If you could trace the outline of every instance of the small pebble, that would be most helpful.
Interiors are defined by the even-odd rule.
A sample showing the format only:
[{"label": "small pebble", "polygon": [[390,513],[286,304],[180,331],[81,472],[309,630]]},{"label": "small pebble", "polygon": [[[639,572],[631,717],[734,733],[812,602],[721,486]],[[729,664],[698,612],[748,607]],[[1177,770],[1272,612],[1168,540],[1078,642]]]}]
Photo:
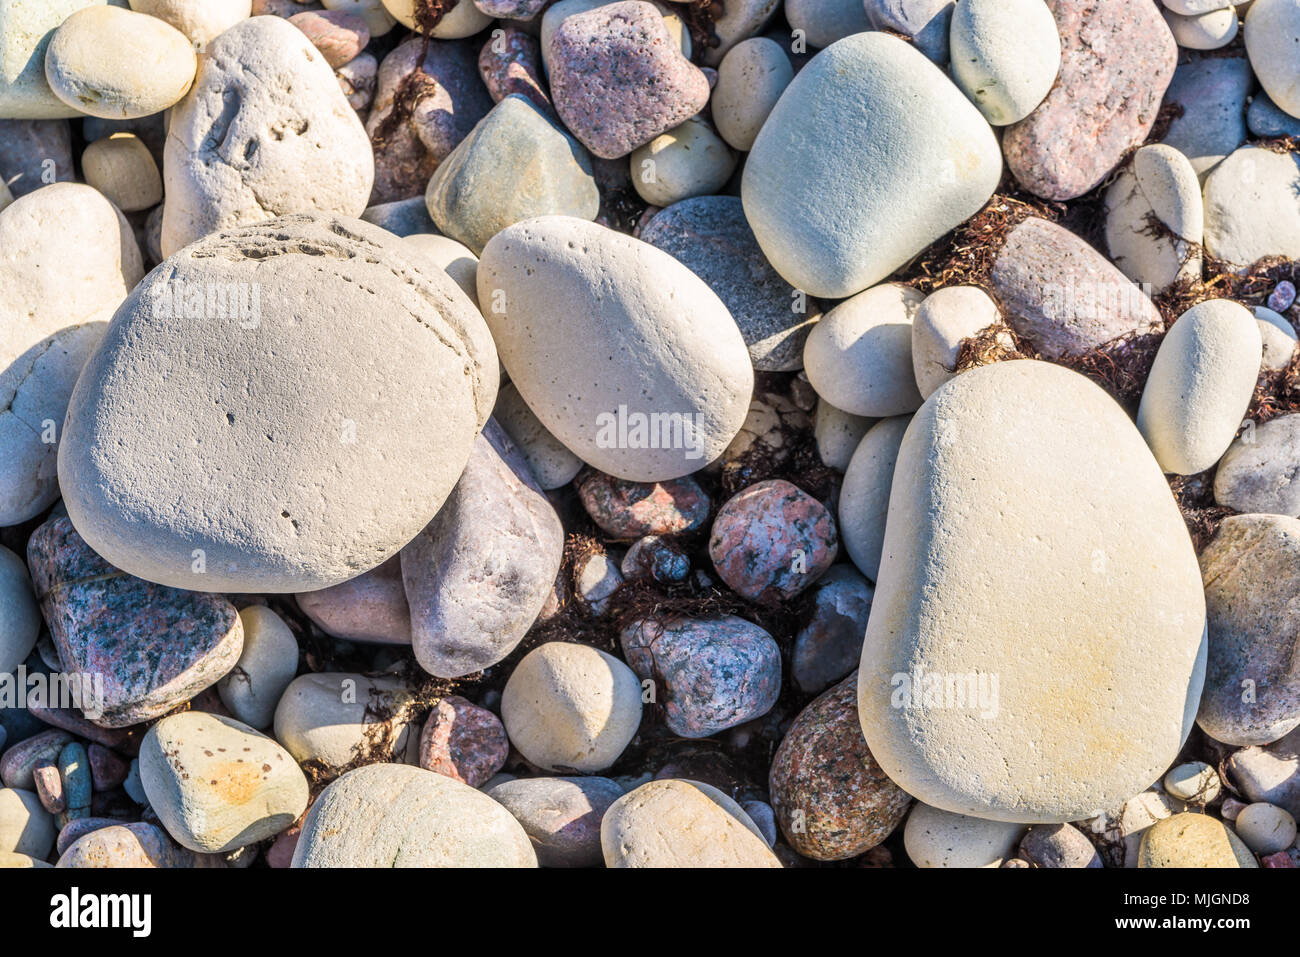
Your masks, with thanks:
[{"label": "small pebble", "polygon": [[1290,847],[1295,841],[1297,834],[1296,819],[1283,809],[1269,803],[1254,803],[1241,810],[1234,823],[1236,833],[1255,854],[1272,854]]},{"label": "small pebble", "polygon": [[510,743],[501,721],[491,712],[475,705],[460,696],[444,697],[435,705],[423,727],[419,748],[419,766],[455,779],[475,788],[480,787],[505,765]]}]

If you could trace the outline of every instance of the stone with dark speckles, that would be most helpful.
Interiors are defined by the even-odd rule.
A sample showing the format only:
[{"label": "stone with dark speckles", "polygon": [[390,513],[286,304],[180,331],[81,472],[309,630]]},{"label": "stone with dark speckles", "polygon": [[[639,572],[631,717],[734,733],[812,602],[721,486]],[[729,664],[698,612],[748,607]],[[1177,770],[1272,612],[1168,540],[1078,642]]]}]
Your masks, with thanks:
[{"label": "stone with dark speckles", "polygon": [[580,474],[575,482],[581,500],[588,513],[600,528],[613,538],[627,539],[653,535],[670,535],[694,530],[702,525],[709,513],[710,500],[696,481],[689,477],[654,483],[639,483],[616,478],[601,472],[589,469]]},{"label": "stone with dark speckles", "polygon": [[542,78],[541,54],[538,40],[523,30],[513,26],[505,26],[497,37],[495,29],[481,50],[478,59],[479,72],[494,102],[499,102],[511,94],[523,95],[550,116],[554,116],[554,109]]},{"label": "stone with dark speckles", "polygon": [[435,705],[423,727],[419,747],[419,766],[460,781],[472,787],[480,787],[504,766],[509,750],[509,741],[500,719],[491,712],[457,696],[447,696]]}]

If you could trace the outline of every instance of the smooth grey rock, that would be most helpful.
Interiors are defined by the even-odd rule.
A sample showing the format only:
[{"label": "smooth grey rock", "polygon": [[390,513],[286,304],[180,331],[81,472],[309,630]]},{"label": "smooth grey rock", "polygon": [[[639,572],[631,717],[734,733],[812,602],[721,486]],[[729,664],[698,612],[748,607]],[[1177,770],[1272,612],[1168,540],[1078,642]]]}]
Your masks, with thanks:
[{"label": "smooth grey rock", "polygon": [[955,6],[949,32],[953,76],[956,83],[993,126],[1006,126],[1025,118],[1041,103],[1055,82],[1061,63],[1061,41],[1052,12],[1042,0],[964,0]]},{"label": "smooth grey rock", "polygon": [[1300,728],[1266,747],[1248,747],[1234,753],[1227,761],[1228,773],[1241,792],[1251,801],[1272,803],[1287,810],[1294,816],[1300,815]]},{"label": "smooth grey rock", "polygon": [[485,793],[506,808],[521,824],[531,839],[540,867],[598,867],[603,865],[600,837],[601,820],[608,808],[624,794],[623,788],[608,778],[592,776],[527,778],[510,780],[485,789]]},{"label": "smooth grey rock", "polygon": [[30,790],[11,788],[0,788],[0,852],[22,854],[41,859],[48,856],[55,843],[56,829],[54,818],[43,806],[37,794]]},{"label": "smooth grey rock", "polygon": [[1215,56],[1192,59],[1177,66],[1164,101],[1182,107],[1182,115],[1174,118],[1161,142],[1180,151],[1187,157],[1198,175],[1203,177],[1247,140],[1246,102],[1255,86],[1249,62],[1244,56]]},{"label": "smooth grey rock", "polygon": [[337,867],[536,867],[537,861],[527,833],[508,811],[485,794],[447,776],[409,766],[381,764],[354,769],[336,780],[316,799],[303,824],[291,865],[296,868]]},{"label": "smooth grey rock", "polygon": [[1253,69],[1261,84],[1275,104],[1292,116],[1300,118],[1300,60],[1295,53],[1300,42],[1300,8],[1291,0],[1255,0],[1246,17],[1244,34],[1246,48]]},{"label": "smooth grey rock", "polygon": [[1095,847],[1083,833],[1069,824],[1062,823],[1053,825],[1042,825],[1031,828],[1020,843],[1020,856],[1037,867],[1057,869],[1068,868],[1100,868],[1104,865]]},{"label": "smooth grey rock", "polygon": [[1207,253],[1244,271],[1260,259],[1272,256],[1300,259],[1300,154],[1289,152],[1278,153],[1262,147],[1247,145],[1235,151],[1209,174],[1204,186],[1205,244]]},{"label": "smooth grey rock", "polygon": [[962,341],[1001,321],[1001,315],[997,306],[982,288],[971,286],[950,286],[937,290],[925,298],[913,316],[911,349],[914,377],[922,398],[927,398],[944,383],[954,377]]},{"label": "smooth grey rock", "polygon": [[[300,214],[209,237],[170,259],[134,290],[83,373],[69,406],[58,468],[69,514],[86,541],[109,562],[139,577],[180,588],[248,593],[305,591],[337,584],[385,561],[427,525],[451,490],[495,399],[498,368],[482,318],[446,274],[421,258],[407,257],[393,235],[356,219]],[[353,387],[358,369],[366,369],[366,390]],[[223,293],[213,309],[212,290]]]},{"label": "smooth grey rock", "polygon": [[853,415],[835,407],[824,399],[819,398],[814,417],[814,433],[820,458],[825,465],[842,471],[847,469],[853,454],[861,440],[877,420],[872,418]]},{"label": "smooth grey rock", "polygon": [[1128,277],[1145,288],[1160,292],[1179,280],[1198,281],[1202,275],[1203,258],[1200,246],[1204,230],[1202,195],[1196,171],[1184,155],[1170,146],[1159,144],[1140,148],[1134,156],[1131,166],[1121,172],[1106,193],[1106,240],[1112,261]]},{"label": "smooth grey rock", "polygon": [[24,195],[51,183],[75,180],[71,143],[70,127],[67,120],[5,120],[0,120],[0,177],[15,198]]},{"label": "smooth grey rock", "polygon": [[809,693],[819,693],[857,668],[874,592],[869,582],[848,565],[834,565],[813,586],[811,592],[811,617],[796,634],[791,656],[791,677],[800,690]]},{"label": "smooth grey rock", "polygon": [[904,846],[911,861],[919,868],[996,868],[1013,856],[1026,828],[1022,824],[987,820],[949,812],[918,802],[912,808],[904,828]]},{"label": "smooth grey rock", "polygon": [[1241,513],[1266,513],[1300,518],[1300,413],[1290,413],[1257,425],[1251,424],[1234,440],[1219,462],[1214,481],[1215,502]]},{"label": "smooth grey rock", "polygon": [[861,0],[785,0],[783,8],[787,20],[792,30],[802,31],[808,45],[817,48],[824,48],[845,37],[871,29],[871,23]]},{"label": "smooth grey rock", "polygon": [[571,482],[583,467],[582,461],[549,432],[528,407],[512,382],[501,387],[493,416],[514,443],[526,461],[530,471],[541,488],[545,490],[557,489]]},{"label": "smooth grey rock", "polygon": [[263,729],[271,725],[280,697],[294,677],[298,668],[299,647],[291,630],[275,612],[263,605],[251,605],[240,610],[239,615],[243,630],[243,644],[239,659],[233,670],[216,684],[222,702],[236,719],[257,729]]},{"label": "smooth grey rock", "polygon": [[850,558],[862,573],[874,581],[879,575],[891,490],[899,448],[910,422],[910,417],[899,416],[880,420],[869,429],[855,450],[846,470],[839,498],[838,525],[842,542]]},{"label": "smooth grey rock", "polygon": [[[740,187],[746,215],[769,262],[788,282],[814,296],[843,299],[877,283],[951,229],[980,210],[996,188],[1003,167],[997,141],[986,121],[937,67],[906,42],[876,31],[847,37],[822,51],[794,78],[763,126],[748,158]],[[870,150],[845,149],[843,143],[870,142]],[[907,164],[894,162],[896,156],[908,156]]]},{"label": "smooth grey rock", "polygon": [[1300,136],[1300,117],[1294,117],[1279,108],[1264,91],[1260,91],[1252,100],[1246,114],[1246,122],[1250,132],[1259,138],[1272,138],[1290,136]]},{"label": "smooth grey rock", "polygon": [[864,8],[868,19],[877,30],[892,30],[911,37],[921,51],[935,63],[944,64],[948,62],[951,25],[955,5],[954,0],[864,0]]},{"label": "smooth grey rock", "polygon": [[521,455],[498,425],[490,419],[474,446],[461,478],[431,523],[401,550],[402,577],[411,614],[412,647],[419,664],[436,677],[454,678],[485,669],[507,657],[537,618],[559,572],[564,550],[564,530],[556,512],[533,479]]},{"label": "smooth grey rock", "polygon": [[371,223],[402,237],[426,233],[437,234],[438,230],[429,214],[426,199],[422,195],[402,200],[375,205],[367,207],[360,217],[364,221]]}]

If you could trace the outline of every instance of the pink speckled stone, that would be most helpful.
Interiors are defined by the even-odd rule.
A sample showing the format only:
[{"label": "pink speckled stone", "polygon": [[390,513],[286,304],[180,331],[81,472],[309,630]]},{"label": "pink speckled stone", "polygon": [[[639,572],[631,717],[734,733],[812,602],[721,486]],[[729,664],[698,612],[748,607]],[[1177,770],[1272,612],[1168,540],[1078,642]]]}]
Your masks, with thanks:
[{"label": "pink speckled stone", "polygon": [[57,766],[49,760],[43,760],[33,770],[35,790],[43,807],[52,814],[57,814],[65,810],[67,806],[62,780]]},{"label": "pink speckled stone", "polygon": [[557,111],[572,133],[594,154],[608,159],[623,156],[700,112],[709,100],[709,83],[704,74],[682,55],[655,6],[642,0],[625,0],[565,18],[552,36],[549,46],[551,90]]},{"label": "pink speckled stone", "polygon": [[702,738],[765,715],[777,701],[781,685],[781,655],[775,640],[761,627],[735,616],[714,620],[676,618],[663,621],[639,620],[624,628],[620,638],[626,662],[641,679],[654,681],[656,701],[663,706],[665,723],[672,732],[684,738]]},{"label": "pink speckled stone", "polygon": [[857,708],[857,672],[810,703],[796,718],[774,755],[769,776],[769,790],[777,820],[791,847],[803,856],[824,861],[842,860],[860,855],[884,841],[904,818],[912,799],[886,776],[872,756],[862,733]]},{"label": "pink speckled stone", "polygon": [[539,41],[521,29],[507,26],[502,29],[499,36],[495,30],[480,52],[478,60],[479,72],[494,102],[499,102],[511,94],[524,95],[549,116],[554,116],[554,109],[544,87]]},{"label": "pink speckled stone", "polygon": [[35,787],[34,769],[45,762],[54,762],[65,744],[72,740],[72,736],[61,729],[50,729],[36,734],[9,747],[0,757],[0,781],[6,787],[33,791]]},{"label": "pink speckled stone", "polygon": [[418,766],[455,779],[477,789],[503,767],[509,752],[509,741],[501,721],[491,712],[475,705],[460,696],[450,696],[440,700],[427,719],[421,733]]},{"label": "pink speckled stone", "polygon": [[1062,64],[1057,84],[1032,114],[1007,129],[1002,144],[1011,171],[1025,188],[1044,199],[1063,201],[1080,197],[1098,184],[1113,170],[1128,150],[1141,144],[1150,132],[1178,62],[1178,47],[1153,0],[1046,0],[1055,17],[1062,42]]},{"label": "pink speckled stone", "polygon": [[296,13],[288,18],[289,22],[303,32],[311,42],[322,54],[331,68],[336,69],[354,59],[370,41],[370,34],[363,17],[341,10],[325,10]]},{"label": "pink speckled stone", "polygon": [[1297,865],[1288,852],[1284,850],[1260,858],[1262,867],[1271,869],[1282,868],[1296,868]]},{"label": "pink speckled stone", "polygon": [[715,518],[708,549],[717,572],[728,586],[750,600],[768,602],[791,598],[817,579],[833,562],[838,550],[838,532],[831,514],[821,503],[786,480],[767,480],[744,489],[725,503]]},{"label": "pink speckled stone", "polygon": [[575,480],[579,496],[589,515],[601,529],[614,538],[637,538],[648,535],[671,535],[699,528],[707,518],[710,506],[709,498],[694,479],[687,477],[656,483],[640,483],[624,480],[593,470],[587,470]]},{"label": "pink speckled stone", "polygon": [[329,635],[346,640],[409,645],[411,641],[410,612],[403,585],[400,558],[395,555],[380,565],[352,579],[314,592],[300,593],[295,596],[299,607],[313,622]]}]

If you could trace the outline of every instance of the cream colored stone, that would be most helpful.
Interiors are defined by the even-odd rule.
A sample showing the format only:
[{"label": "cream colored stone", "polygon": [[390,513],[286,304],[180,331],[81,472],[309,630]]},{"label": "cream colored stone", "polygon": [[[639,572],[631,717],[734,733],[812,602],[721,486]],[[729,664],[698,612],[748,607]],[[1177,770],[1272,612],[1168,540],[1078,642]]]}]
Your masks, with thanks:
[{"label": "cream colored stone", "polygon": [[299,648],[292,631],[276,613],[266,606],[252,604],[238,612],[244,635],[241,653],[235,668],[217,683],[219,697],[235,718],[257,729],[262,729],[271,725],[278,702],[295,675],[298,666]]},{"label": "cream colored stone", "polygon": [[402,238],[403,245],[419,250],[422,254],[431,259],[451,277],[477,307],[478,301],[476,282],[478,259],[469,248],[449,237],[427,233],[418,233]]},{"label": "cream colored stone", "polygon": [[859,680],[859,712],[868,746],[883,770],[903,789],[933,807],[992,820],[1028,823],[1062,823],[1088,819],[1141,791],[1170,766],[1191,728],[1205,675],[1205,604],[1197,557],[1168,484],[1125,411],[1089,379],[1052,363],[1018,359],[972,369],[941,387],[913,417],[898,452],[874,601],[865,636]]},{"label": "cream colored stone", "polygon": [[1276,371],[1286,368],[1294,355],[1297,344],[1297,336],[1294,326],[1284,317],[1264,306],[1255,306],[1253,310],[1260,331],[1263,351],[1262,364],[1263,369]]},{"label": "cream colored stone", "polygon": [[1026,830],[1026,825],[986,820],[944,811],[917,801],[909,814],[904,829],[904,846],[911,861],[919,868],[996,868],[1006,859],[1015,856],[1017,847]]},{"label": "cream colored stone", "polygon": [[765,37],[756,37],[739,42],[722,59],[717,71],[718,77],[711,99],[711,114],[720,135],[733,148],[742,152],[750,149],[764,122],[784,90],[793,79],[794,72],[787,54],[776,41]]},{"label": "cream colored stone", "polygon": [[589,646],[566,642],[549,642],[532,649],[516,666],[502,691],[501,716],[512,744],[532,763],[548,770],[566,772],[598,772],[614,764],[636,732],[641,719],[642,685],[630,668],[619,659]]},{"label": "cream colored stone", "polygon": [[1106,237],[1112,261],[1129,278],[1158,292],[1181,279],[1200,279],[1203,259],[1200,246],[1205,232],[1201,187],[1194,168],[1184,155],[1171,147],[1158,144],[1141,148],[1135,155],[1133,164],[1122,172],[1106,193]]},{"label": "cream colored stone", "polygon": [[37,794],[28,790],[9,788],[0,788],[0,852],[18,853],[44,859],[54,846],[57,831],[53,817],[43,807]]},{"label": "cream colored stone", "polygon": [[1173,767],[1162,780],[1169,795],[1183,802],[1205,806],[1214,801],[1221,793],[1221,784],[1217,771],[1203,762],[1195,761]]},{"label": "cream colored stone", "polygon": [[397,22],[387,9],[383,0],[319,0],[326,9],[347,12],[363,18],[372,37],[382,36],[391,31]]},{"label": "cream colored stone", "polygon": [[711,195],[720,192],[734,172],[737,159],[726,143],[701,119],[693,118],[655,138],[632,152],[629,159],[632,182],[639,195],[648,203],[662,207],[696,196]]},{"label": "cream colored stone", "polygon": [[415,761],[420,728],[411,693],[401,682],[387,677],[373,678],[358,674],[321,672],[301,675],[288,685],[277,706],[274,718],[274,736],[298,762],[315,761],[329,769],[341,769],[361,760],[390,761]]},{"label": "cream colored stone", "polygon": [[1244,307],[1229,300],[1209,300],[1191,308],[1176,321],[1161,344],[1144,388],[1136,423],[1164,471],[1188,476],[1210,468],[1227,450],[1249,406],[1262,360],[1262,341],[1257,323]]},{"label": "cream colored stone", "polygon": [[1218,820],[1205,814],[1187,812],[1174,815],[1151,826],[1142,839],[1138,861],[1138,868],[1239,868],[1245,866],[1257,866],[1248,850],[1242,849],[1252,862],[1248,865],[1243,863],[1240,852],[1233,842],[1239,840]]},{"label": "cream colored stone", "polygon": [[1268,803],[1254,803],[1241,810],[1235,822],[1235,830],[1239,838],[1256,854],[1271,854],[1287,849],[1295,842],[1297,834],[1297,821],[1284,809]]},{"label": "cream colored stone", "polygon": [[1300,153],[1278,152],[1256,145],[1238,148],[1209,173],[1204,188],[1205,247],[1207,253],[1243,271],[1262,258],[1276,256],[1300,260]]},{"label": "cream colored stone", "polygon": [[1163,11],[1164,18],[1179,46],[1188,49],[1209,51],[1226,46],[1236,38],[1239,28],[1238,15],[1235,7],[1229,7],[1193,16],[1186,16],[1167,10]]},{"label": "cream colored stone", "polygon": [[683,779],[669,779],[649,782],[624,795],[606,810],[601,826],[601,844],[607,868],[722,867],[781,867],[780,863],[768,847],[759,829],[737,803],[710,785]]},{"label": "cream colored stone", "polygon": [[252,0],[130,0],[131,9],[163,20],[183,34],[191,41],[196,50],[201,50],[208,42],[233,25],[251,15]]},{"label": "cream colored stone", "polygon": [[583,462],[549,432],[528,407],[514,385],[510,383],[502,387],[493,414],[497,421],[515,443],[527,461],[538,484],[544,490],[557,489],[569,483],[582,468]]},{"label": "cream colored stone", "polygon": [[879,575],[891,490],[899,448],[910,422],[910,416],[898,416],[880,420],[868,430],[857,446],[847,466],[840,494],[838,516],[841,541],[853,562],[864,575],[875,581]]},{"label": "cream colored stone", "polygon": [[161,202],[163,195],[161,175],[150,151],[138,137],[131,133],[115,133],[89,145],[82,155],[82,169],[87,184],[97,189],[124,212],[135,212],[150,208]]},{"label": "cream colored stone", "polygon": [[820,457],[825,465],[843,471],[847,468],[861,440],[878,420],[866,417],[856,416],[839,409],[823,399],[818,399],[814,420],[814,433]]},{"label": "cream colored stone", "polygon": [[1253,69],[1261,85],[1275,104],[1292,116],[1300,117],[1300,59],[1297,55],[1297,48],[1300,44],[1300,7],[1292,0],[1254,0],[1245,21],[1245,46]]},{"label": "cream colored stone", "polygon": [[89,115],[109,119],[127,119],[149,116],[171,107],[189,92],[198,64],[190,39],[161,19],[111,6],[94,6],[76,12],[60,25],[51,39],[45,57],[46,79],[55,95],[72,108]]},{"label": "cream colored stone", "polygon": [[911,329],[911,353],[914,376],[920,395],[926,399],[943,384],[956,375],[955,369],[962,341],[1001,321],[1001,315],[995,303],[982,289],[970,285],[941,288],[925,298],[914,314]]},{"label": "cream colored stone", "polygon": [[[446,11],[432,31],[432,37],[441,40],[453,40],[472,36],[481,31],[493,21],[493,17],[484,13],[469,0],[462,0]],[[391,17],[408,29],[416,30],[415,11],[417,0],[382,0],[383,7]]]},{"label": "cream colored stone", "polygon": [[963,0],[954,7],[949,33],[953,79],[993,126],[1006,126],[1024,119],[1041,103],[1054,84],[1061,65],[1061,41],[1052,12],[1042,0]]},{"label": "cream colored stone", "polygon": [[57,27],[73,13],[87,7],[102,5],[107,0],[0,0],[0,117],[7,119],[54,119],[80,116],[79,110],[69,106],[56,96],[47,82],[44,66],[47,49]]}]

